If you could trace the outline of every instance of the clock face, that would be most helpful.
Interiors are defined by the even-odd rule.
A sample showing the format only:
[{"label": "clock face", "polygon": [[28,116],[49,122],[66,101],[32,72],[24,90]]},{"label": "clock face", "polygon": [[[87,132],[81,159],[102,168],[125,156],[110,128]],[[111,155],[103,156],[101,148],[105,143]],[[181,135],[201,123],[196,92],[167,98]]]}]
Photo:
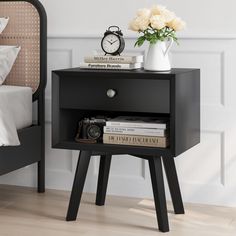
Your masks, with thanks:
[{"label": "clock face", "polygon": [[113,34],[109,34],[107,35],[103,38],[102,45],[103,49],[106,53],[111,54],[115,53],[120,47],[120,41],[119,37]]}]

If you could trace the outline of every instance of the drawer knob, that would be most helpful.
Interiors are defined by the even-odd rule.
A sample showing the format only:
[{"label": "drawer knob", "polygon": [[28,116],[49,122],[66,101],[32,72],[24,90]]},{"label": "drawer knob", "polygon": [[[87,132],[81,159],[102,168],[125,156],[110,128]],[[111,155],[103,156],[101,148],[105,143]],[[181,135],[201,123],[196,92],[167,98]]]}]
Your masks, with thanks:
[{"label": "drawer knob", "polygon": [[110,98],[114,98],[116,95],[116,91],[113,89],[108,89],[107,92],[107,96]]}]

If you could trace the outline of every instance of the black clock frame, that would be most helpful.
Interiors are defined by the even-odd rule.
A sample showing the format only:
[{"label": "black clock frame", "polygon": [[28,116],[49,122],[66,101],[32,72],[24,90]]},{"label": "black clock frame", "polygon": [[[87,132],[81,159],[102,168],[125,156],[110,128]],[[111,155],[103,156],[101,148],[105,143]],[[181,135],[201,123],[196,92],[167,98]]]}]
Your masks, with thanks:
[{"label": "black clock frame", "polygon": [[[118,26],[110,26],[106,32],[105,31],[104,36],[101,41],[101,47],[102,49],[105,53],[106,56],[108,54],[113,56],[120,55],[123,51],[125,47],[125,41],[123,37],[123,34]],[[120,44],[119,48],[113,53],[109,53],[107,52],[106,51],[103,46],[103,42],[106,36],[110,34],[114,34],[113,35],[117,36]],[[115,31],[111,31],[110,29],[114,27],[115,27],[119,30]]]}]

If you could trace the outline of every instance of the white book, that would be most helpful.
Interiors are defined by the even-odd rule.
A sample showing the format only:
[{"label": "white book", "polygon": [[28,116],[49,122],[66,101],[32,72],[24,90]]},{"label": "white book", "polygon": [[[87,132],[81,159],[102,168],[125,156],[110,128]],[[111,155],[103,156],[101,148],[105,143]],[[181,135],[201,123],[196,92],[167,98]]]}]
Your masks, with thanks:
[{"label": "white book", "polygon": [[131,70],[135,69],[142,68],[142,63],[138,63],[122,64],[105,63],[81,63],[80,66],[80,68],[87,69],[106,69],[115,70]]},{"label": "white book", "polygon": [[119,117],[112,119],[106,122],[106,126],[120,127],[139,128],[147,128],[162,129],[166,129],[167,127],[167,123],[159,118],[142,117],[124,116],[119,116]]},{"label": "white book", "polygon": [[143,63],[144,61],[144,56],[141,54],[134,55],[130,54],[125,54],[114,56],[110,55],[98,54],[97,55],[87,56],[84,57],[84,62],[87,63],[107,63],[122,64],[139,63]]},{"label": "white book", "polygon": [[104,126],[104,127],[104,133],[113,134],[118,134],[135,135],[148,136],[161,137],[165,137],[166,135],[166,129],[155,129],[137,128],[122,127]]}]

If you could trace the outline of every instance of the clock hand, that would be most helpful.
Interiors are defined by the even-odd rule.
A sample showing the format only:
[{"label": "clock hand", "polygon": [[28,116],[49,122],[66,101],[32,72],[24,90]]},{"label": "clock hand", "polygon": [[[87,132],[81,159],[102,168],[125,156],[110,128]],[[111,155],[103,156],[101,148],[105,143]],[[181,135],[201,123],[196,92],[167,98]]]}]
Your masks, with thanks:
[{"label": "clock hand", "polygon": [[108,39],[107,42],[109,42],[112,46],[112,41],[111,43]]},{"label": "clock hand", "polygon": [[112,44],[113,44],[119,40],[117,40],[111,43]]}]

